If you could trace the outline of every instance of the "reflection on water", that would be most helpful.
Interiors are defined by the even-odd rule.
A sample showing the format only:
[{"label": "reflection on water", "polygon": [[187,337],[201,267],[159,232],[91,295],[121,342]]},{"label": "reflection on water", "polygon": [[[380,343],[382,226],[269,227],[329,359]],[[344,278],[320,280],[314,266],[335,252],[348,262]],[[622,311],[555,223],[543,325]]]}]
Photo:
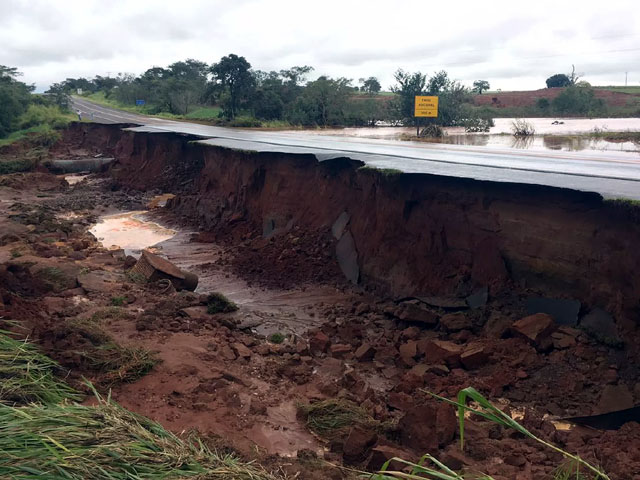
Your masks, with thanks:
[{"label": "reflection on water", "polygon": [[139,254],[141,250],[171,238],[177,233],[173,230],[167,229],[153,222],[144,221],[138,217],[147,212],[141,211],[135,211],[119,214],[106,216],[101,218],[100,222],[93,226],[89,231],[107,248],[117,246],[125,250],[126,255],[134,255]]},{"label": "reflection on water", "polygon": [[478,135],[450,134],[442,138],[429,140],[428,143],[439,143],[459,145],[538,150],[574,151],[590,150],[603,151],[633,152],[640,153],[640,144],[629,141],[611,141],[600,138],[595,138],[575,136],[541,135],[518,137],[510,135],[494,135],[488,134]]}]

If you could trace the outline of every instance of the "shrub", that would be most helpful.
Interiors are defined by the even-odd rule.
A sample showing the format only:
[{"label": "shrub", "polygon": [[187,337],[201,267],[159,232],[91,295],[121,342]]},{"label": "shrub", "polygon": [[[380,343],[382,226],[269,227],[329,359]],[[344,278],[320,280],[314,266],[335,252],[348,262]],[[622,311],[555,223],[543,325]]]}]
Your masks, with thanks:
[{"label": "shrub", "polygon": [[217,292],[209,295],[207,303],[207,311],[209,314],[222,313],[228,313],[233,312],[238,310],[238,306],[222,294]]},{"label": "shrub", "polygon": [[45,105],[31,104],[25,113],[21,115],[18,122],[21,129],[25,129],[40,125],[47,125],[55,129],[65,128],[69,122],[69,117],[64,115],[57,106],[49,106]]},{"label": "shrub", "polygon": [[228,126],[233,127],[246,127],[244,128],[260,127],[262,126],[262,122],[254,117],[246,116],[239,116],[229,121]]},{"label": "shrub", "polygon": [[531,123],[523,119],[515,119],[512,123],[512,130],[514,136],[530,136],[535,134],[535,129]]}]

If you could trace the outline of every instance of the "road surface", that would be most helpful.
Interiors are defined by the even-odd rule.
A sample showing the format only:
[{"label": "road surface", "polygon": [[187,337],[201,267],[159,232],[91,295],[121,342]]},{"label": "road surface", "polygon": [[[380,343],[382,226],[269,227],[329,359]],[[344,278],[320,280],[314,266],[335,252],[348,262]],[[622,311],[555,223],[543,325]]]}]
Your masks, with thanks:
[{"label": "road surface", "polygon": [[373,167],[394,169],[409,173],[421,173],[471,178],[480,180],[545,185],[600,193],[604,198],[624,198],[640,200],[640,153],[600,151],[561,152],[532,151],[475,146],[437,144],[391,140],[342,137],[301,132],[272,132],[235,129],[148,117],[101,106],[73,96],[74,109],[82,111],[83,118],[104,123],[130,123],[140,125],[131,129],[143,132],[174,132],[198,136],[207,144],[245,150],[291,153],[311,153],[321,161],[339,157],[346,157],[361,161]]}]

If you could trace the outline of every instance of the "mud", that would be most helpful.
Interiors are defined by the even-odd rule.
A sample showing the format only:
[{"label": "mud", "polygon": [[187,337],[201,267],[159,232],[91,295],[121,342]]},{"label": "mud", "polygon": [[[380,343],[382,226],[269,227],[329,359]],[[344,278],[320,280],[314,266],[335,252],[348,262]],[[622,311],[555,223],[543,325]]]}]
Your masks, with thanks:
[{"label": "mud", "polygon": [[[373,471],[392,455],[415,461],[427,451],[456,468],[483,471],[499,479],[549,478],[563,459],[531,441],[477,418],[469,418],[464,451],[460,450],[454,411],[431,397],[421,389],[453,398],[459,389],[472,385],[538,435],[604,468],[613,479],[632,479],[640,469],[640,425],[631,421],[618,430],[604,432],[563,425],[561,419],[629,407],[623,403],[639,403],[637,331],[632,313],[637,291],[633,273],[635,224],[594,196],[570,192],[407,176],[397,179],[359,170],[348,160],[321,165],[315,159],[262,156],[190,146],[180,137],[135,135],[92,125],[85,132],[72,129],[51,154],[68,151],[113,154],[117,160],[104,176],[91,175],[71,187],[60,177],[41,172],[0,177],[0,328],[9,328],[16,321],[66,368],[73,383],[86,376],[102,387],[110,386],[115,400],[181,434],[195,428],[217,447],[230,450],[298,478],[351,478],[352,474],[331,464]],[[168,192],[176,196],[127,225],[126,237],[140,240],[131,250],[150,246],[181,268],[196,272],[201,280],[196,293],[167,291],[162,285],[137,283],[127,273],[130,263],[124,250],[99,243],[89,231],[103,219],[131,219],[133,212],[161,204],[153,198]],[[91,317],[120,346],[151,350],[159,361],[145,375],[114,379],[76,354],[90,347],[85,336],[67,333]],[[532,320],[525,308],[529,297],[552,292],[556,298],[576,294],[585,312],[597,305],[609,307],[624,343],[614,343],[558,322],[541,312]],[[296,406],[330,398],[359,404],[380,427],[350,427],[329,439],[310,432]],[[356,247],[361,280],[356,286],[346,279],[335,250],[348,232]],[[221,291],[240,307],[234,313],[208,314],[207,294]],[[147,229],[176,232],[171,238],[138,236]]]}]

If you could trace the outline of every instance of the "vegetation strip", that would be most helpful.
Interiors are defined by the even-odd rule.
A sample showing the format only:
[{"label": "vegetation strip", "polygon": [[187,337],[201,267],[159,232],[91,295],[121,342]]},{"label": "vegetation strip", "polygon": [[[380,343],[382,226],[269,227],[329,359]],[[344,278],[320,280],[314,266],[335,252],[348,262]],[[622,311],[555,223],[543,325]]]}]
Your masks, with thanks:
[{"label": "vegetation strip", "polygon": [[61,367],[54,361],[41,353],[35,346],[27,342],[11,338],[9,332],[0,331],[0,403],[9,405],[26,404],[31,402],[48,403],[58,403],[64,400],[79,400],[83,397],[68,385],[56,377],[54,373],[62,371]]}]

